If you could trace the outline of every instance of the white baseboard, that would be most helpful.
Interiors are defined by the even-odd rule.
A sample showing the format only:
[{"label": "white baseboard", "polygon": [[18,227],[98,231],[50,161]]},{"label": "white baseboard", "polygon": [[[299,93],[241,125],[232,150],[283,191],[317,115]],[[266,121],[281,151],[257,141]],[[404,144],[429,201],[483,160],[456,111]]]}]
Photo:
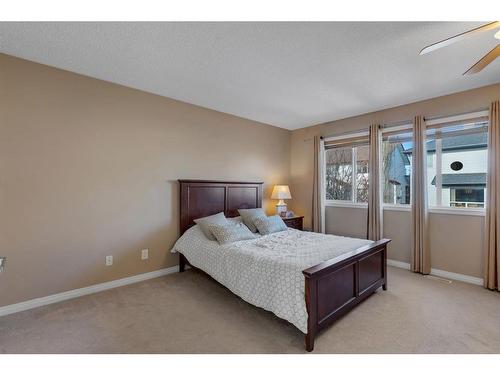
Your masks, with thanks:
[{"label": "white baseboard", "polygon": [[86,287],[72,290],[47,296],[26,301],[10,305],[0,307],[0,316],[3,316],[15,313],[58,302],[111,289],[166,275],[178,272],[178,266],[174,266],[168,268],[157,270],[107,282],[93,285]]},{"label": "white baseboard", "polygon": [[479,278],[467,275],[455,273],[447,271],[432,268],[431,271],[431,275],[448,279],[460,281],[467,283],[483,286],[484,285],[483,280],[482,278]]},{"label": "white baseboard", "polygon": [[410,270],[410,264],[408,263],[403,262],[390,259],[387,259],[387,265],[392,266],[399,268]]},{"label": "white baseboard", "polygon": [[[483,279],[467,275],[455,273],[447,271],[431,268],[431,275],[452,280],[454,280],[472,284],[477,285],[483,286]],[[410,270],[410,265],[409,263],[388,259],[387,262],[388,265],[408,270]]]}]

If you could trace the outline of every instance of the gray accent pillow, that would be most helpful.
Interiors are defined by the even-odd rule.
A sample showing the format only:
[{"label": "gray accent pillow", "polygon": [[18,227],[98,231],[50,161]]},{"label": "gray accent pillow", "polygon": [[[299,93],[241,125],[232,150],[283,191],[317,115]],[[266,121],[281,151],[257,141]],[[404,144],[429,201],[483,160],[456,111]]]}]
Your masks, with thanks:
[{"label": "gray accent pillow", "polygon": [[208,239],[212,240],[216,240],[216,239],[212,233],[209,228],[209,225],[219,224],[220,225],[226,224],[230,223],[225,216],[223,212],[220,212],[220,213],[213,215],[197,219],[194,220],[195,223],[199,225],[200,228]]},{"label": "gray accent pillow", "polygon": [[287,230],[288,228],[280,216],[274,215],[275,216],[263,217],[259,217],[254,220],[254,223],[258,230],[262,235],[265,235],[281,231]]},{"label": "gray accent pillow", "polygon": [[254,220],[257,218],[262,217],[267,217],[263,209],[261,208],[255,208],[253,209],[239,209],[238,211],[243,221],[243,222],[248,228],[251,232],[255,233],[257,232],[257,228],[254,224]]},{"label": "gray accent pillow", "polygon": [[229,224],[211,224],[208,226],[211,232],[217,240],[221,245],[243,240],[254,239],[255,235],[249,230],[247,226],[242,223],[229,222]]}]

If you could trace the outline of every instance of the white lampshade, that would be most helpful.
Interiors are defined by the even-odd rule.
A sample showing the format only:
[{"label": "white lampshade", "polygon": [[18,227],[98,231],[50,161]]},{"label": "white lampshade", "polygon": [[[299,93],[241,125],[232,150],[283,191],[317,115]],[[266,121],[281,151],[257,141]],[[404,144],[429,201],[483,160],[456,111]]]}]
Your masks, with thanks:
[{"label": "white lampshade", "polygon": [[287,199],[292,199],[290,191],[289,186],[285,185],[275,185],[273,189],[271,199],[280,199],[278,200]]}]

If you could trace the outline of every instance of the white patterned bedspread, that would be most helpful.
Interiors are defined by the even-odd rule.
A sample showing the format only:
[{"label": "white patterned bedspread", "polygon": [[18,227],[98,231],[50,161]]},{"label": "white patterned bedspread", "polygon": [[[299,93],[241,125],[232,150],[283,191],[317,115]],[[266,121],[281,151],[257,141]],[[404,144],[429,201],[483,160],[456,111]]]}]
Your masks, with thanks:
[{"label": "white patterned bedspread", "polygon": [[305,303],[304,278],[302,270],[347,253],[372,242],[368,240],[307,232],[290,229],[264,236],[256,235],[255,239],[240,241],[221,246],[215,241],[208,240],[196,225],[185,232],[178,240],[171,251],[183,254],[192,265],[204,271],[244,300],[254,305],[269,311],[293,324],[302,332],[307,333],[307,313]]}]

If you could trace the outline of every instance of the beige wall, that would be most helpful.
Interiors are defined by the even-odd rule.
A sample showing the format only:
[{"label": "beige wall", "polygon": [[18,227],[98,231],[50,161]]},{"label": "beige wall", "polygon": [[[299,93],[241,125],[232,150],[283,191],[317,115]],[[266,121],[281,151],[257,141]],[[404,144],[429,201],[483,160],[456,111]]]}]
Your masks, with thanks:
[{"label": "beige wall", "polygon": [[[0,255],[8,258],[6,272],[0,274],[0,306],[175,265],[178,258],[168,253],[178,234],[178,191],[176,179],[182,178],[248,180],[265,181],[265,197],[274,183],[289,183],[290,132],[199,107],[0,54]],[[150,260],[141,261],[139,251],[149,247]],[[105,255],[114,255],[114,266],[104,267]],[[267,209],[272,210],[272,204],[266,200]]]},{"label": "beige wall", "polygon": [[411,224],[411,212],[384,210],[383,221],[384,219],[384,237],[389,238],[392,240],[388,247],[388,258],[394,260],[407,263],[410,263],[411,257],[411,234],[410,230]]},{"label": "beige wall", "polygon": [[327,233],[329,233],[344,236],[360,238],[366,238],[367,234],[367,209],[357,207],[353,208],[343,207],[326,207],[325,212],[325,228]]},{"label": "beige wall", "polygon": [[[482,254],[484,231],[484,216],[473,216],[453,215],[437,213],[430,213],[430,240],[432,268],[482,278],[483,258]],[[410,263],[411,241],[410,229],[411,223],[411,213],[403,211],[384,210],[384,237],[392,239],[388,249],[388,255],[389,259],[407,263]],[[327,207],[325,219],[327,233],[362,238],[366,238],[366,228],[367,212],[366,208]]]},{"label": "beige wall", "polygon": [[483,254],[484,224],[484,217],[438,214],[434,213],[430,215],[430,236],[431,262],[432,268],[483,278],[483,264],[484,258]]},{"label": "beige wall", "polygon": [[[310,229],[311,223],[312,182],[313,162],[313,138],[316,134],[325,136],[366,128],[372,123],[394,123],[409,120],[419,114],[429,117],[455,114],[487,108],[492,101],[500,97],[500,83],[489,86],[393,108],[296,130],[292,132],[291,143],[291,166],[290,173],[293,199],[290,206],[296,213],[305,215],[305,227]],[[482,217],[441,215],[431,214],[432,227],[431,234],[432,268],[482,277],[482,240],[483,232]],[[395,239],[388,254],[396,260],[408,262],[410,245],[409,226],[410,222],[409,213],[392,211],[384,214],[386,236]],[[366,224],[366,216],[361,216],[362,208],[337,208],[329,207],[326,213],[327,227],[331,233],[348,234],[348,229],[354,234],[364,232]],[[363,229],[354,229],[356,225],[363,225]]]},{"label": "beige wall", "polygon": [[[384,237],[389,238],[393,241],[388,245],[388,258],[403,262],[410,262],[411,238],[409,228],[411,224],[411,219],[410,212],[392,211],[384,210]],[[331,234],[361,238],[366,238],[367,234],[367,209],[359,207],[352,208],[346,207],[339,207],[327,206],[325,214],[325,222],[326,232]]]}]

